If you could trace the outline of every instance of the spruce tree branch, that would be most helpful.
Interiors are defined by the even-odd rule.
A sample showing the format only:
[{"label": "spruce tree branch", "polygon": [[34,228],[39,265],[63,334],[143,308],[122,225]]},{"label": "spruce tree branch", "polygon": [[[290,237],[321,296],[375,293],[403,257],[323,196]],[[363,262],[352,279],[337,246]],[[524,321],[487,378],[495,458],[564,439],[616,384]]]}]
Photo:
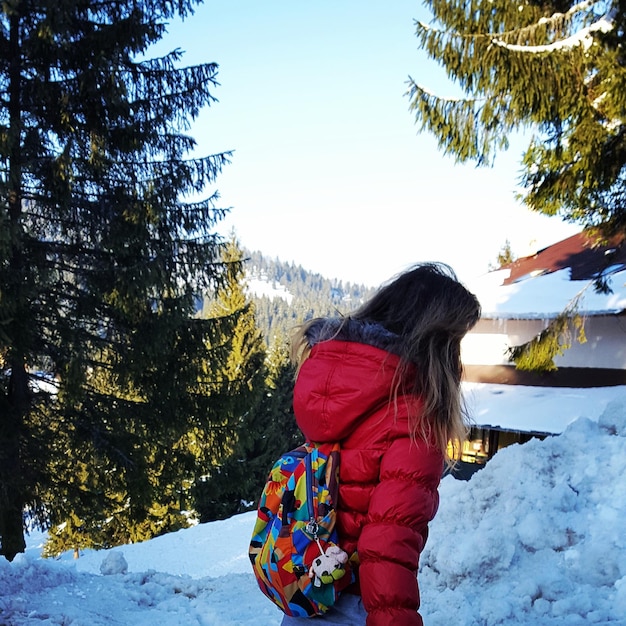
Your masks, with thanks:
[{"label": "spruce tree branch", "polygon": [[580,306],[585,293],[590,287],[596,284],[597,277],[583,286],[571,299],[564,308],[548,325],[541,333],[529,341],[519,345],[509,347],[507,351],[509,360],[515,362],[517,369],[529,371],[554,371],[558,369],[554,362],[554,358],[561,355],[572,346],[572,325],[577,331],[577,341],[585,344],[586,338],[584,330],[585,322],[585,316],[579,313]]},{"label": "spruce tree branch", "polygon": [[[447,97],[438,95],[422,85],[418,83],[409,75],[407,83],[409,87],[405,93],[405,95],[412,99],[416,98],[435,99],[441,103],[463,103],[469,105],[485,102],[487,98],[469,98]],[[416,106],[412,104],[409,110],[414,110]]]},{"label": "spruce tree branch", "polygon": [[614,28],[614,22],[609,16],[600,18],[600,19],[570,36],[544,45],[525,45],[511,44],[498,37],[492,40],[493,44],[506,49],[510,51],[534,54],[547,53],[558,51],[568,51],[582,44],[584,50],[588,50],[594,42],[593,32],[608,33]]},{"label": "spruce tree branch", "polygon": [[[535,23],[525,26],[500,33],[487,32],[479,33],[471,33],[473,32],[462,33],[442,30],[434,28],[419,20],[415,20],[415,25],[419,35],[441,36],[448,39],[469,40],[476,40],[487,39],[489,40],[520,39],[525,37],[539,28],[548,28],[546,27],[558,28],[562,27],[564,23],[569,22],[582,13],[589,10],[595,5],[599,4],[597,0],[585,0],[572,7],[565,13],[558,12],[546,17],[542,17]],[[615,14],[615,9],[612,9],[607,17],[600,20],[606,19],[607,21],[611,21],[610,15]]]}]

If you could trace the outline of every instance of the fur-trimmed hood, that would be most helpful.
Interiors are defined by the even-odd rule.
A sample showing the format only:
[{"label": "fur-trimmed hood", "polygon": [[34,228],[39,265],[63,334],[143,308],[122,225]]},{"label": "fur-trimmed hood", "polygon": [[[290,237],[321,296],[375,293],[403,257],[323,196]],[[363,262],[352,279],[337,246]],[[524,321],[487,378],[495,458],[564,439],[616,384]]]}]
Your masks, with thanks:
[{"label": "fur-trimmed hood", "polygon": [[314,441],[340,441],[365,417],[388,403],[401,361],[399,337],[378,324],[345,318],[328,318],[314,321],[306,332],[306,337],[311,346],[311,352],[301,365],[294,389],[293,406],[297,421],[305,436]]},{"label": "fur-trimmed hood", "polygon": [[401,338],[396,334],[391,332],[378,323],[360,320],[355,320],[347,317],[345,318],[328,318],[316,320],[306,331],[306,339],[311,347],[321,342],[334,339],[344,341],[357,342],[375,347],[397,355],[401,355]]}]

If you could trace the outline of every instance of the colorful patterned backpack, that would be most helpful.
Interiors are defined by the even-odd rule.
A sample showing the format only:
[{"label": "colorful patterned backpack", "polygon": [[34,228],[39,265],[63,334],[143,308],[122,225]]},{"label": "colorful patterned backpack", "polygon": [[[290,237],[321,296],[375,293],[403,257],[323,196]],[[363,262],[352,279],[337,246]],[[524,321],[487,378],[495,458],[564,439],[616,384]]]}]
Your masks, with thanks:
[{"label": "colorful patterned backpack", "polygon": [[283,455],[273,466],[259,501],[257,518],[249,548],[249,555],[260,590],[289,616],[308,617],[324,614],[336,601],[340,592],[353,582],[347,554],[339,548],[335,522],[338,485],[339,444],[314,444],[306,443]]}]

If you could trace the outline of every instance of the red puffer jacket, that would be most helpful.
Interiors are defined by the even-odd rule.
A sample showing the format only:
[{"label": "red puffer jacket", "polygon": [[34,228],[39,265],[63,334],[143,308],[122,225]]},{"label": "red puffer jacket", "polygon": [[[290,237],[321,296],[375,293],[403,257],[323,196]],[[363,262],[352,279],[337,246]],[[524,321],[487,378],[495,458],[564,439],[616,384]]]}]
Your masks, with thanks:
[{"label": "red puffer jacket", "polygon": [[367,626],[421,626],[417,577],[418,561],[427,538],[429,521],[433,519],[438,506],[438,486],[443,467],[443,458],[439,450],[424,441],[410,442],[407,414],[419,408],[420,400],[412,396],[403,396],[390,405],[390,391],[399,357],[374,345],[335,338],[314,343],[310,356],[302,364],[294,389],[294,410],[298,425],[308,440],[318,442],[341,441],[340,486],[337,524],[343,547],[349,554],[358,553],[357,583],[354,591],[361,594],[368,615]]}]

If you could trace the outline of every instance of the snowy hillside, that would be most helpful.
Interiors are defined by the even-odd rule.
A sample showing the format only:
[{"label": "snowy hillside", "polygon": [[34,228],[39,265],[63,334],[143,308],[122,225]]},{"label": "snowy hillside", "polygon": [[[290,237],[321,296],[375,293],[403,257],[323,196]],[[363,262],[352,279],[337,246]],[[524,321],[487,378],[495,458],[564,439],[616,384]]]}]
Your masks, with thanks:
[{"label": "snowy hillside", "polygon": [[271,299],[272,298],[276,297],[284,299],[290,305],[293,299],[293,295],[289,292],[285,286],[276,284],[275,282],[271,282],[267,277],[253,277],[248,280],[248,289],[250,294],[258,298],[265,296]]},{"label": "snowy hillside", "polygon": [[[467,483],[446,476],[440,487],[441,503],[421,564],[422,613],[427,626],[459,626],[526,625],[531,626],[626,625],[626,395],[610,403],[601,415],[590,414],[575,421],[560,436],[504,449]],[[143,543],[101,552],[88,551],[76,562],[68,552],[58,561],[40,559],[41,536],[30,536],[28,553],[18,556],[12,564],[0,559],[0,624],[15,626],[42,624],[158,626],[279,625],[282,614],[258,591],[247,560],[247,546],[255,514],[248,513],[223,521],[206,524]]]}]

